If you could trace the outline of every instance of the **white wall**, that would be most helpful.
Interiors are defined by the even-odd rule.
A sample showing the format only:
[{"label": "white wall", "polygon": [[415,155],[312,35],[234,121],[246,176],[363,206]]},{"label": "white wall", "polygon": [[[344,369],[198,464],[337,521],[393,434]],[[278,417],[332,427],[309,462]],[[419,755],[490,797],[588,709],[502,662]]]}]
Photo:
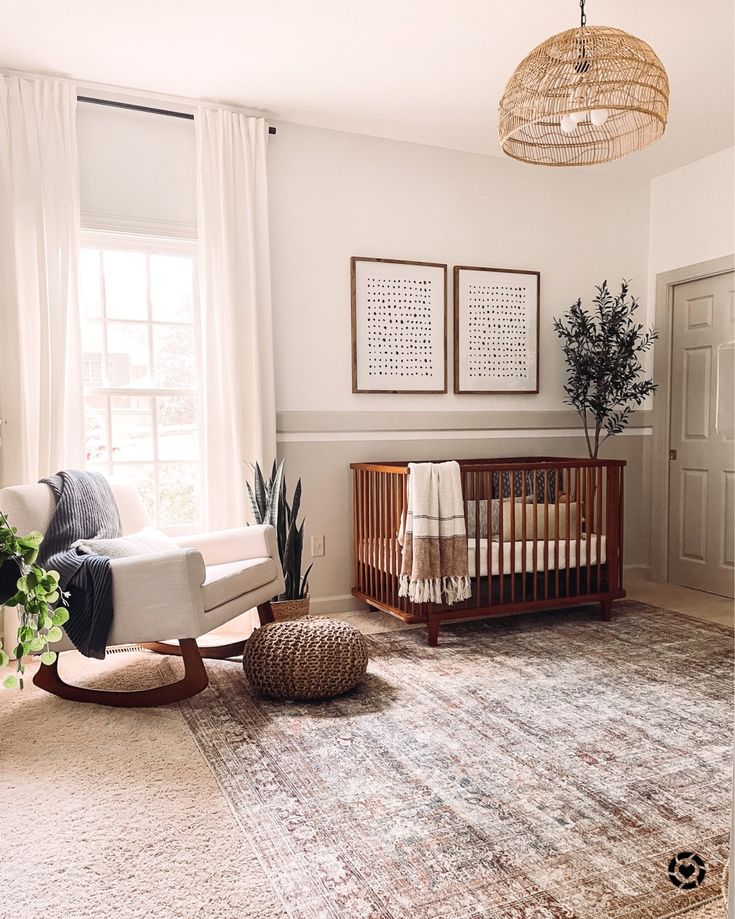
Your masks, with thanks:
[{"label": "white wall", "polygon": [[[596,284],[607,278],[613,285],[626,276],[644,301],[647,278],[649,183],[587,170],[541,169],[504,159],[301,126],[283,124],[269,147],[269,172],[278,410],[282,411],[447,410],[541,410],[561,408],[562,355],[550,321],[581,295],[588,303]],[[541,271],[541,375],[539,395],[464,396],[351,394],[349,259],[354,255],[446,262],[452,264],[531,269]],[[448,351],[451,356],[451,301]]]},{"label": "white wall", "polygon": [[735,148],[730,148],[653,179],[651,184],[650,269],[653,283],[659,273],[731,254],[735,249]]}]

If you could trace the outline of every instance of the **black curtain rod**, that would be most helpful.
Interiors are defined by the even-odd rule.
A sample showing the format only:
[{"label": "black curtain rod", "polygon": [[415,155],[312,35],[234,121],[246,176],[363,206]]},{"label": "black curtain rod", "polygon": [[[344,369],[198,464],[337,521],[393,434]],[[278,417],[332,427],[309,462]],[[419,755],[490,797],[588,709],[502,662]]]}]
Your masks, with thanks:
[{"label": "black curtain rod", "polygon": [[[85,96],[77,96],[77,101],[123,109],[173,117],[189,120],[194,120],[194,115],[189,113],[168,110],[140,105]],[[276,135],[277,129],[273,126],[269,126],[268,131],[269,135]]]}]

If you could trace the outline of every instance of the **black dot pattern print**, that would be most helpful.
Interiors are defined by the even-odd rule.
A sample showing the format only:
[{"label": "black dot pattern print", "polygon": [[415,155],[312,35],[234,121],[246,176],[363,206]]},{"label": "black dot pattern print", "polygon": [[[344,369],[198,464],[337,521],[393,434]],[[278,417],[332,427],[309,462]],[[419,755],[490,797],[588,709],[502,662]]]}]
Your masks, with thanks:
[{"label": "black dot pattern print", "polygon": [[388,376],[412,380],[433,377],[433,311],[434,281],[430,279],[388,278],[369,274],[366,279],[365,302],[367,342],[367,370],[369,378],[378,379]]},{"label": "black dot pattern print", "polygon": [[514,380],[526,377],[528,372],[528,289],[510,282],[474,281],[467,284],[466,317],[467,373],[471,379],[481,379]]}]

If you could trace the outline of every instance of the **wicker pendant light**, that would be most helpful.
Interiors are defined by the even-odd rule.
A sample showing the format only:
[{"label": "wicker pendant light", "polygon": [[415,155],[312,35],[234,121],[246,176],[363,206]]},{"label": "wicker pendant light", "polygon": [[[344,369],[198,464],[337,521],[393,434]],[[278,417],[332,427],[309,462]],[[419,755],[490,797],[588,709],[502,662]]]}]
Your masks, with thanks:
[{"label": "wicker pendant light", "polygon": [[580,0],[581,26],[553,36],[534,49],[520,64],[510,79],[499,104],[498,131],[502,149],[509,156],[528,163],[552,166],[580,166],[608,162],[625,156],[650,144],[663,134],[667,120],[669,89],[667,74],[656,54],[646,42],[623,31],[607,27],[586,25],[585,0]]}]

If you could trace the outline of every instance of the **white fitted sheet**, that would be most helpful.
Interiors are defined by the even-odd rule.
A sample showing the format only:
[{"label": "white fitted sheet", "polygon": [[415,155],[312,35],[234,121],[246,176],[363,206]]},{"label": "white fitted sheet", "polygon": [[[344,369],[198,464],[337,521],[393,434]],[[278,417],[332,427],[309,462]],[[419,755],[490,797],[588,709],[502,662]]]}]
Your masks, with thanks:
[{"label": "white fitted sheet", "polygon": [[[546,552],[544,540],[538,540],[535,551],[533,541],[498,542],[491,540],[488,556],[488,539],[481,539],[479,549],[479,577],[488,577],[488,560],[492,575],[499,575],[501,570],[500,555],[502,546],[502,569],[504,574],[510,574],[512,553],[516,574],[522,573],[525,553],[525,572],[530,573],[578,567],[577,557],[579,553],[579,567],[586,567],[588,563],[592,566],[606,562],[606,537],[594,535],[579,540],[579,547],[575,538],[570,540],[568,554],[566,540],[558,540],[558,566],[556,555],[556,542],[549,539]],[[400,566],[401,551],[395,539],[382,538],[377,540],[369,539],[360,546],[360,560],[376,564],[380,568],[390,573],[398,573]],[[468,543],[468,560],[470,577],[477,577],[477,558],[476,539],[469,538]]]}]

